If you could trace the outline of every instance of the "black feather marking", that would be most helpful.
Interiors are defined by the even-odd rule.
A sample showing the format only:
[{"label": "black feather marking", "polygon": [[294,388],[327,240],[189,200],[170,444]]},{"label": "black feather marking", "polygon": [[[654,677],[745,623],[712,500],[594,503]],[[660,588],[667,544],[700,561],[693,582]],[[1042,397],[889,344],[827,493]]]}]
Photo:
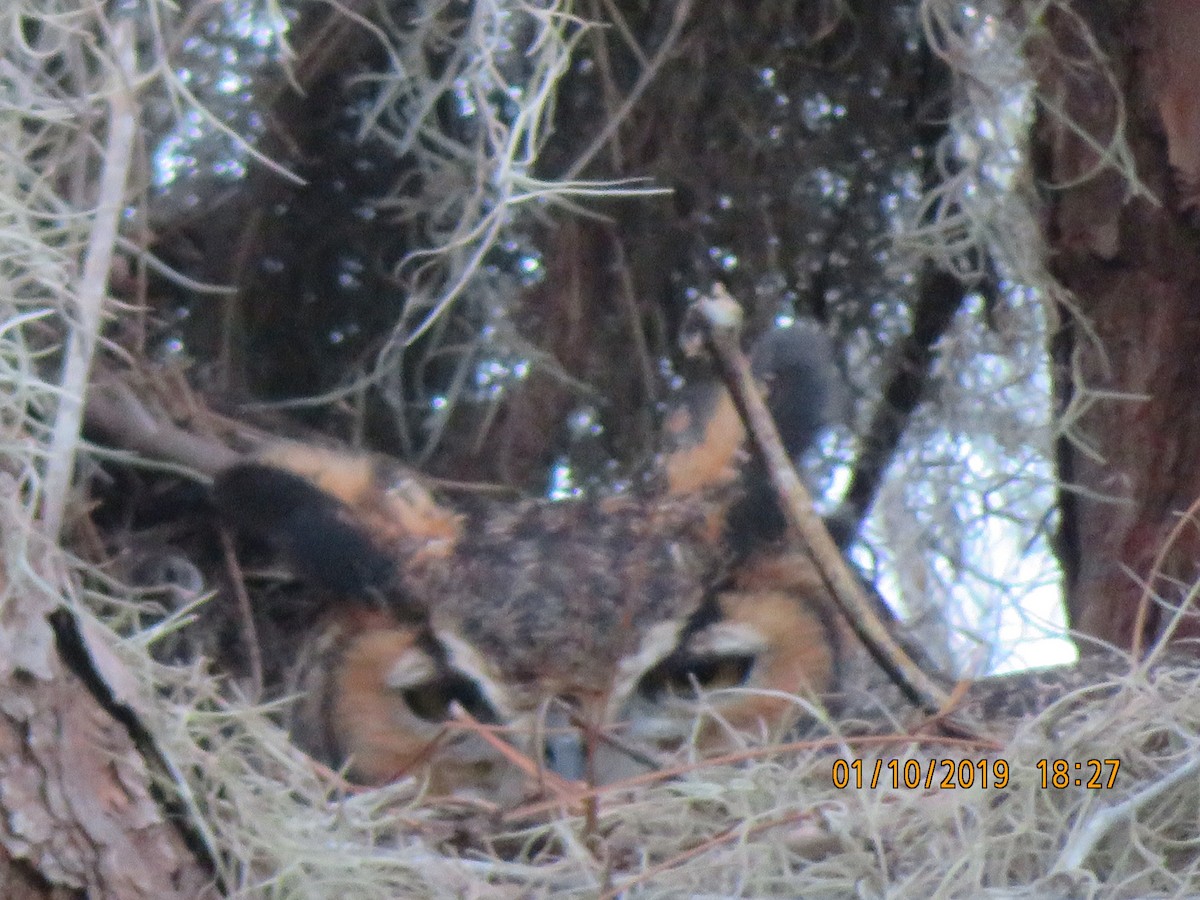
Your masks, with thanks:
[{"label": "black feather marking", "polygon": [[297,474],[264,464],[249,463],[234,466],[217,476],[214,486],[215,504],[222,519],[241,532],[265,540],[284,554],[302,578],[341,594],[363,598],[378,599],[395,583],[395,562],[378,547],[350,507]]}]

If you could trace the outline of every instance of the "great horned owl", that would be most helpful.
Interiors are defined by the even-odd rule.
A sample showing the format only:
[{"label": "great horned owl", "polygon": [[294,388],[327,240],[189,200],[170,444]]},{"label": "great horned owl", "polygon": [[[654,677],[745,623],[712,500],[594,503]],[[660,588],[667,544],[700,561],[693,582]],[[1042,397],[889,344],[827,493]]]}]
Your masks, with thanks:
[{"label": "great horned owl", "polygon": [[[507,502],[474,498],[448,503],[393,461],[295,445],[282,445],[221,473],[214,488],[219,511],[238,531],[269,540],[301,578],[332,597],[292,654],[292,684],[301,694],[290,723],[296,741],[311,753],[370,784],[423,770],[438,791],[464,788],[505,793],[521,775],[480,732],[451,721],[455,706],[564,777],[609,780],[628,770],[631,761],[691,742],[705,754],[725,747],[737,732],[778,733],[796,723],[805,701],[837,687],[844,643],[841,626],[811,565],[804,556],[782,549],[782,521],[746,448],[741,420],[727,392],[715,384],[691,387],[666,420],[669,439],[657,482],[605,497]],[[770,333],[755,349],[754,362],[791,452],[803,450],[821,427],[833,380],[828,341],[816,328],[799,326]]]}]

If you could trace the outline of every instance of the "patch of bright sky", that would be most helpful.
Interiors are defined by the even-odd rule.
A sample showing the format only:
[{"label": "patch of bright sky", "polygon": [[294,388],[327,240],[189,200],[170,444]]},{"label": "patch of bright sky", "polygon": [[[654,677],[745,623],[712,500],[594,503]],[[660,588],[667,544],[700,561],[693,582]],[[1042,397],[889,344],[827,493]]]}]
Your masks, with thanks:
[{"label": "patch of bright sky", "polygon": [[[1078,652],[1066,635],[1062,570],[1048,542],[1057,502],[1053,449],[1053,404],[1044,303],[1036,291],[1022,285],[1002,283],[997,308],[1009,314],[999,336],[984,325],[983,298],[970,297],[957,324],[971,330],[972,363],[958,369],[956,383],[962,390],[961,456],[982,487],[992,481],[1001,487],[994,495],[984,492],[982,514],[965,533],[962,546],[974,565],[950,592],[968,630],[985,625],[994,641],[987,669],[996,673],[1075,660]],[[1020,40],[1009,18],[996,12],[991,2],[962,5],[963,29],[971,48],[973,72],[965,77],[973,118],[959,124],[957,152],[976,171],[981,190],[975,201],[993,208],[999,268],[1011,266],[1029,272],[1039,265],[1026,240],[1004,238],[1022,232],[1036,242],[1036,229],[1010,228],[1011,190],[1026,166],[1025,136],[1033,120],[1033,81],[1026,67],[1012,63],[1021,57]],[[977,426],[992,418],[991,434],[981,440]]]},{"label": "patch of bright sky", "polygon": [[[983,325],[981,297],[970,297],[941,346],[940,364],[935,372],[937,408],[917,412],[863,532],[875,553],[868,559],[878,588],[902,616],[919,615],[923,609],[943,610],[946,633],[937,632],[959,674],[981,675],[1073,661],[1077,652],[1065,635],[1061,569],[1049,545],[1048,534],[1057,500],[1052,456],[1051,385],[1045,353],[1043,309],[1035,293],[1014,287],[1003,294],[1013,333],[1005,340]],[[868,560],[865,546],[857,548],[856,559],[862,564]]]},{"label": "patch of bright sky", "polygon": [[[1077,656],[1074,646],[1064,636],[1066,626],[1063,606],[1061,571],[1044,541],[1039,540],[1033,548],[1027,547],[1028,525],[1005,520],[998,516],[991,516],[971,541],[978,563],[994,581],[970,575],[958,582],[951,592],[955,605],[968,619],[967,626],[987,626],[996,637],[987,669],[994,674],[1031,667],[1070,662]],[[972,616],[973,611],[989,608],[993,603],[995,611],[989,615]],[[1011,597],[1015,586],[1019,596]]]},{"label": "patch of bright sky", "polygon": [[[933,630],[962,674],[976,675],[1072,661],[1077,653],[1065,634],[1061,568],[1048,543],[1057,501],[1052,450],[1052,399],[1043,304],[1035,289],[1003,281],[989,315],[980,296],[970,296],[940,347],[932,392],[937,409],[918,411],[863,533],[884,549],[871,559],[880,591],[903,610],[906,599],[943,611],[945,631]],[[954,226],[967,227],[990,248],[998,269],[1036,278],[1039,268],[1037,228],[1028,227],[1029,212],[1011,194],[1026,164],[1025,140],[1033,115],[1032,80],[1020,60],[1020,37],[989,0],[958,6],[956,31],[945,36],[963,49],[968,70],[960,80],[967,95],[953,121],[953,153],[961,166],[943,198],[947,240],[957,236]]]}]

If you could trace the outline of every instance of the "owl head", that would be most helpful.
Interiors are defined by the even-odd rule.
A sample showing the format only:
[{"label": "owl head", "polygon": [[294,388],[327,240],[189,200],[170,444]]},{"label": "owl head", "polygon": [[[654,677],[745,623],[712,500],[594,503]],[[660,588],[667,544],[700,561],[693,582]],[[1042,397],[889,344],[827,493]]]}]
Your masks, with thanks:
[{"label": "owl head", "polygon": [[[744,431],[728,393],[713,384],[690,389],[667,417],[669,445],[660,466],[663,479],[615,495],[564,500],[442,500],[415,475],[393,461],[298,445],[279,445],[220,474],[215,485],[216,505],[227,523],[274,546],[298,575],[332,597],[289,647],[289,686],[301,699],[292,707],[291,731],[302,748],[368,784],[420,773],[436,791],[472,790],[501,799],[518,795],[533,770],[604,782],[646,768],[680,751],[716,754],[751,736],[781,735],[837,683],[843,644],[840,624],[809,561],[780,540],[773,497],[756,483],[764,478],[745,449]],[[757,368],[792,446],[811,441],[823,411],[811,407],[826,393],[828,347],[808,328],[772,339]]]}]

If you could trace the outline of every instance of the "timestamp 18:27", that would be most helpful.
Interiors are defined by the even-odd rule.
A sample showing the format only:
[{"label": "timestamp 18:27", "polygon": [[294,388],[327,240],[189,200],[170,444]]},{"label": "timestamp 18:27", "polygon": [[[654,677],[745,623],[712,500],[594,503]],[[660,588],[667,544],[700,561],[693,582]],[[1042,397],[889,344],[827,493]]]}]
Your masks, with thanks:
[{"label": "timestamp 18:27", "polygon": [[[873,789],[890,783],[893,789],[969,788],[974,787],[1004,789],[1009,785],[1010,763],[1003,759],[894,759],[875,759],[869,769],[864,767],[862,759],[837,759],[832,766],[832,783],[837,789],[869,787]],[[1042,789],[1063,789],[1072,786],[1094,789],[1111,789],[1115,786],[1120,763],[1119,758],[1091,759],[1081,762],[1044,758],[1036,762]]]},{"label": "timestamp 18:27", "polygon": [[1063,759],[1039,759],[1035,765],[1041,774],[1041,788],[1063,789],[1071,786],[1084,787],[1088,789],[1112,789],[1115,785],[1120,763],[1119,759],[1108,758],[1104,759],[1088,759],[1083,762],[1073,762]]}]

